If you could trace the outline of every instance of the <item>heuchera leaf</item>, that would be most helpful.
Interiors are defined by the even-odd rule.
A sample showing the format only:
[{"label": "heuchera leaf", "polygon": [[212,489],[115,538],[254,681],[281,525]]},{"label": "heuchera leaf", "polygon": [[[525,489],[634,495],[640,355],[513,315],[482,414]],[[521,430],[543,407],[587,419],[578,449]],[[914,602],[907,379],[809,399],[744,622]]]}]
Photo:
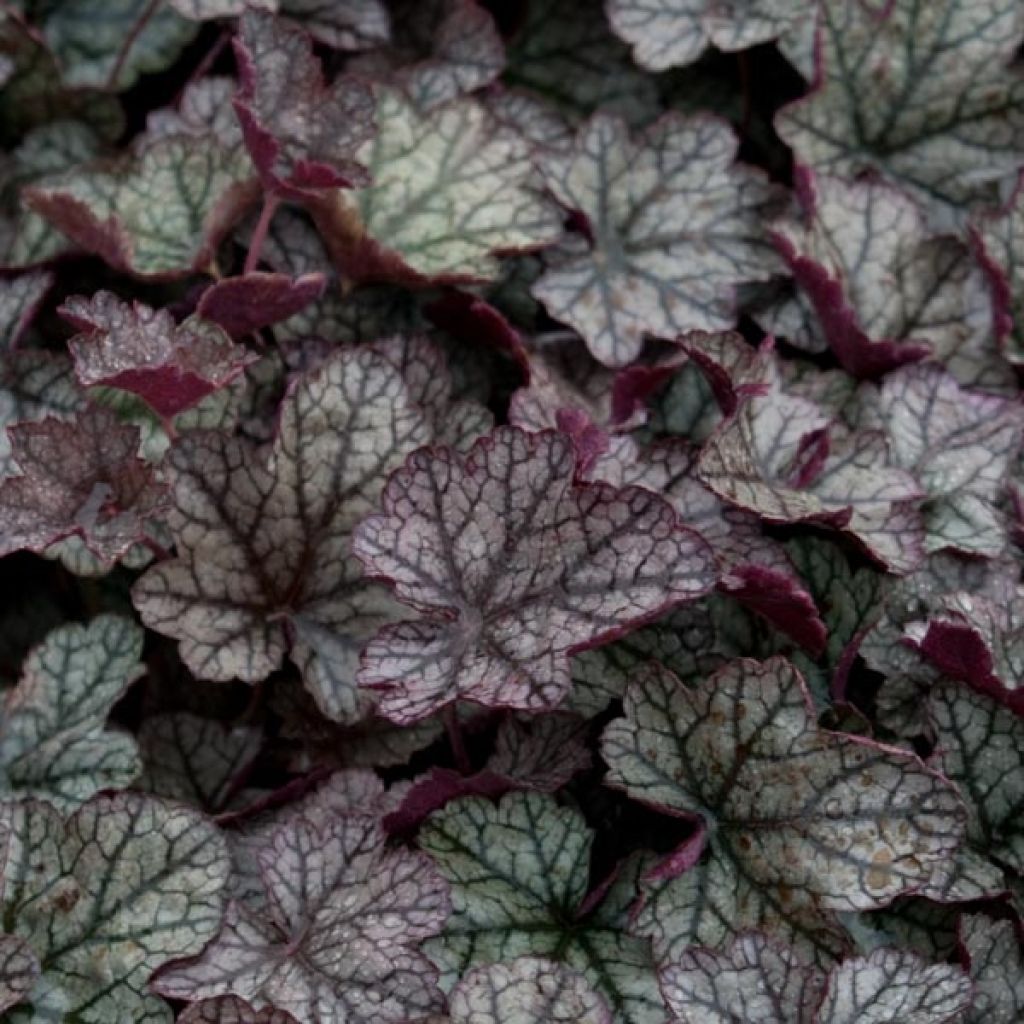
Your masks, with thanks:
[{"label": "heuchera leaf", "polygon": [[926,494],[923,510],[928,551],[950,548],[969,554],[995,558],[1006,545],[1006,524],[997,506],[1009,465],[1020,447],[1024,415],[1019,403],[961,388],[950,376],[934,365],[920,365],[903,369],[884,380],[877,402],[876,423],[887,432],[895,465],[916,476]]},{"label": "heuchera leaf", "polygon": [[281,0],[282,11],[290,18],[299,22],[318,41],[328,46],[345,51],[361,50],[386,43],[391,36],[391,18],[387,7],[383,0],[322,0]]},{"label": "heuchera leaf", "polygon": [[295,1019],[292,1015],[278,1009],[269,1007],[258,1011],[253,1009],[249,1003],[236,996],[229,995],[206,1000],[189,1005],[177,1019],[177,1024],[296,1024]]},{"label": "heuchera leaf", "polygon": [[476,99],[462,98],[424,113],[395,89],[376,89],[378,136],[356,154],[372,175],[373,185],[346,194],[338,193],[312,209],[340,275],[352,281],[392,280],[407,284],[487,280],[497,277],[499,268],[494,252],[533,249],[553,242],[560,234],[560,219],[550,203],[544,201],[534,183],[530,146],[519,135],[499,125]]},{"label": "heuchera leaf", "polygon": [[450,1000],[451,1024],[613,1024],[613,1018],[606,1004],[581,974],[553,961],[538,957],[519,957],[507,965],[495,964],[468,971],[452,992]]},{"label": "heuchera leaf", "polygon": [[[626,716],[606,728],[601,749],[610,769],[608,783],[625,789],[630,796],[662,811],[702,822],[707,830],[707,887],[734,875],[739,885],[762,890],[761,898],[742,905],[721,923],[729,930],[766,926],[772,932],[769,910],[813,918],[820,911],[863,910],[885,905],[894,897],[943,876],[963,836],[965,811],[953,787],[906,752],[857,737],[827,732],[818,728],[804,683],[798,672],[781,657],[765,661],[737,660],[688,688],[665,669],[654,665],[630,686],[624,701]],[[715,925],[694,920],[696,939]],[[731,898],[711,891],[708,899]]]},{"label": "heuchera leaf", "polygon": [[139,396],[160,416],[168,420],[235,380],[257,356],[234,344],[220,326],[194,316],[177,325],[168,310],[155,310],[139,302],[125,303],[110,292],[99,291],[90,298],[74,296],[64,302],[58,312],[80,332],[68,342],[79,381],[85,388],[100,385],[128,391]]},{"label": "heuchera leaf", "polygon": [[656,71],[694,62],[709,44],[723,51],[742,50],[782,35],[800,19],[814,19],[813,6],[803,0],[755,0],[737,7],[714,0],[607,0],[606,9],[612,28],[624,40],[632,45],[635,59],[643,67]]},{"label": "heuchera leaf", "polygon": [[67,421],[49,418],[36,422],[19,423],[8,429],[13,459],[22,472],[0,482],[0,555],[23,549],[40,552],[55,541],[71,535],[81,536],[89,550],[102,559],[113,560],[125,554],[135,543],[143,539],[147,519],[162,512],[166,506],[164,487],[156,481],[154,470],[138,457],[139,433],[137,427],[121,424],[113,413],[98,407],[89,407]]},{"label": "heuchera leaf", "polygon": [[5,1013],[28,997],[35,984],[40,972],[39,964],[31,950],[23,940],[11,935],[0,935],[0,1013]]},{"label": "heuchera leaf", "polygon": [[959,937],[975,987],[975,997],[971,1009],[965,1019],[965,1024],[1013,1024],[1024,1010],[1024,958],[1016,928],[1011,920],[996,921],[979,914],[965,914],[960,919]]},{"label": "heuchera leaf", "polygon": [[143,632],[129,620],[113,615],[101,615],[85,626],[69,624],[55,628],[25,661],[18,685],[7,693],[0,717],[0,792],[21,797],[35,796],[65,808],[72,808],[100,790],[126,788],[137,778],[141,765],[135,741],[126,734],[104,729],[111,708],[145,669],[140,662]]},{"label": "heuchera leaf", "polygon": [[668,504],[641,489],[616,489],[600,484],[573,485],[574,461],[571,441],[553,432],[527,434],[515,428],[500,428],[475,444],[464,460],[449,448],[415,453],[391,479],[382,496],[384,513],[365,520],[357,530],[354,551],[370,573],[390,580],[399,599],[421,612],[420,619],[384,628],[366,649],[359,678],[361,685],[382,689],[378,711],[395,722],[412,722],[457,699],[533,711],[554,708],[565,696],[570,684],[567,654],[601,643],[673,605],[703,595],[716,579],[711,552],[698,535],[679,527]]},{"label": "heuchera leaf", "polygon": [[208,269],[218,242],[257,195],[248,156],[209,137],[195,138],[169,134],[144,146],[140,154],[109,165],[86,165],[28,188],[22,193],[27,204],[85,250],[97,253],[115,269],[142,277],[171,278]]},{"label": "heuchera leaf", "polygon": [[880,5],[828,0],[822,3],[816,88],[810,95],[786,108],[775,119],[780,136],[794,149],[797,161],[819,170],[850,176],[872,170],[901,185],[924,203],[933,224],[946,226],[963,215],[957,208],[993,196],[999,179],[1015,174],[1024,154],[1019,143],[1024,125],[1024,78],[1009,66],[1024,31],[1024,14],[1014,0],[941,0],[923,5],[907,0],[896,0]]},{"label": "heuchera leaf", "polygon": [[698,948],[661,973],[663,991],[680,1024],[730,1024],[735,1021],[759,1021],[765,1024],[953,1024],[968,1009],[973,995],[970,980],[959,968],[949,965],[929,965],[910,952],[883,948],[867,956],[850,959],[826,973],[802,964],[788,948],[776,946],[760,935],[749,933],[739,937],[722,953]]},{"label": "heuchera leaf", "polygon": [[317,190],[368,184],[369,178],[357,151],[375,132],[373,95],[366,84],[343,75],[328,86],[312,50],[312,39],[302,30],[266,12],[250,10],[243,15],[235,45],[241,85],[234,103],[249,151],[267,190],[295,199]]},{"label": "heuchera leaf", "polygon": [[43,973],[23,1018],[16,1010],[13,1021],[65,1020],[83,1024],[107,1024],[114,1019],[170,1024],[170,1010],[145,990],[152,972],[170,959],[197,954],[216,932],[222,915],[222,891],[230,868],[223,839],[211,825],[194,812],[135,793],[95,797],[64,821],[49,804],[31,801],[0,806],[0,859],[5,864],[1,898],[6,928],[26,942],[38,959]]},{"label": "heuchera leaf", "polygon": [[616,906],[621,897],[612,890],[597,907],[587,896],[590,850],[594,834],[578,811],[558,806],[553,797],[519,793],[506,795],[497,805],[476,796],[452,803],[431,818],[420,833],[420,843],[452,886],[453,914],[442,936],[424,947],[450,984],[470,967],[501,962],[523,955],[550,957],[581,973],[606,1001],[620,1024],[665,1024],[666,1018],[658,992],[647,942],[625,935],[625,913]]},{"label": "heuchera leaf", "polygon": [[432,415],[442,421],[449,409],[442,376],[436,411],[417,406],[398,368],[370,350],[342,350],[295,383],[281,407],[278,429],[268,457],[244,439],[198,431],[182,438],[168,456],[174,505],[168,520],[179,555],[150,569],[134,586],[134,600],[146,624],[181,641],[180,651],[188,667],[203,679],[260,681],[275,669],[290,645],[287,630],[294,630],[294,657],[324,712],[339,720],[355,720],[366,711],[352,687],[360,644],[378,625],[395,617],[383,588],[363,580],[349,547],[352,528],[372,508],[386,477],[415,448],[433,439]]},{"label": "heuchera leaf", "polygon": [[7,350],[13,348],[29,326],[53,281],[52,275],[43,271],[36,271],[0,281],[0,350]]},{"label": "heuchera leaf", "polygon": [[531,290],[555,319],[569,324],[582,335],[594,357],[609,366],[625,366],[639,355],[645,334],[669,339],[691,328],[713,329],[731,327],[735,321],[734,291],[741,282],[768,279],[779,265],[760,223],[777,196],[762,174],[735,164],[736,138],[726,124],[710,117],[663,116],[633,142],[623,121],[599,113],[580,128],[572,154],[552,156],[543,162],[545,184],[555,198],[583,227],[546,255],[548,268]]},{"label": "heuchera leaf", "polygon": [[294,278],[278,273],[253,272],[241,276],[229,278],[213,284],[202,294],[196,312],[204,318],[218,324],[230,335],[238,337],[290,318],[321,297],[328,281],[323,273],[304,274]]},{"label": "heuchera leaf", "polygon": [[167,0],[171,7],[184,17],[196,20],[209,20],[240,15],[247,9],[259,9],[273,12],[279,8],[279,0]]},{"label": "heuchera leaf", "polygon": [[220,936],[196,959],[174,965],[157,974],[152,986],[164,996],[192,1000],[232,994],[245,998],[258,1010],[270,1005],[290,1013],[301,1024],[337,1020],[352,1024],[374,1024],[418,1018],[443,1006],[433,967],[416,945],[440,930],[449,912],[448,888],[427,857],[414,851],[385,849],[383,833],[373,818],[352,815],[293,820],[273,833],[258,857],[267,897],[267,915],[257,915],[239,903],[230,904]]}]

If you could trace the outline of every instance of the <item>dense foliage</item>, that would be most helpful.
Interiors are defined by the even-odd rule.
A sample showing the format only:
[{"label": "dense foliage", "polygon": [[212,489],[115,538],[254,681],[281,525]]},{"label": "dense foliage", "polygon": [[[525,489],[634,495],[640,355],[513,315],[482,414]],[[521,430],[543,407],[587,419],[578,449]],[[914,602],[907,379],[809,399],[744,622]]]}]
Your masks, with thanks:
[{"label": "dense foliage", "polygon": [[1024,121],[1024,5],[1010,0],[4,0],[0,19],[0,1015],[16,1024],[1020,1024],[1024,1019]]}]

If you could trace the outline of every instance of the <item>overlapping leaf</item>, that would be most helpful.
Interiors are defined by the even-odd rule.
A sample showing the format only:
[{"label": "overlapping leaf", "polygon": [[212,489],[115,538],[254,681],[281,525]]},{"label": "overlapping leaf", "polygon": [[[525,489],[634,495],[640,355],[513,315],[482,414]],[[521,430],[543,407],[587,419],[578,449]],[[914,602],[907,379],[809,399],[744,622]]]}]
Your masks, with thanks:
[{"label": "overlapping leaf", "polygon": [[53,280],[52,275],[42,271],[39,271],[0,281],[0,350],[12,349],[28,328]]},{"label": "overlapping leaf", "polygon": [[394,721],[411,722],[458,699],[535,711],[553,708],[565,697],[570,682],[566,656],[574,650],[595,645],[664,609],[707,592],[715,577],[710,551],[698,535],[679,527],[668,504],[639,488],[618,490],[601,484],[573,485],[574,459],[569,439],[551,432],[530,435],[513,428],[500,428],[474,446],[465,460],[450,450],[415,453],[389,483],[383,494],[384,513],[364,521],[356,533],[355,552],[370,572],[391,580],[398,598],[421,612],[420,619],[385,628],[366,649],[359,682],[382,690],[379,710]]},{"label": "overlapping leaf", "polygon": [[290,318],[321,297],[327,284],[325,274],[317,272],[301,275],[295,278],[275,273],[252,272],[218,282],[204,292],[197,307],[200,316],[220,325],[228,334],[237,337]]},{"label": "overlapping leaf", "polygon": [[327,86],[312,51],[312,40],[300,29],[266,12],[248,10],[242,18],[236,44],[241,86],[234,102],[249,151],[268,190],[298,199],[308,192],[342,186],[366,185],[369,180],[357,151],[374,133],[374,99],[367,85],[343,76]]},{"label": "overlapping leaf", "polygon": [[396,365],[370,350],[343,350],[297,381],[282,406],[278,430],[268,457],[244,440],[202,431],[184,437],[169,454],[174,504],[169,520],[179,557],[150,569],[134,587],[135,602],[146,624],[179,640],[183,659],[200,678],[258,681],[277,668],[293,637],[293,655],[322,708],[335,719],[353,720],[366,711],[352,685],[360,646],[374,628],[393,617],[392,605],[381,587],[365,581],[350,551],[350,535],[357,522],[372,508],[387,475],[411,450],[434,439],[433,416],[441,422],[451,409],[443,376],[434,377],[436,408],[419,406]]},{"label": "overlapping leaf", "polygon": [[784,109],[775,120],[779,133],[793,148],[798,161],[818,169],[850,176],[870,169],[901,185],[925,203],[932,224],[947,225],[963,217],[963,209],[977,199],[994,197],[999,179],[1015,174],[1024,155],[1019,141],[1024,123],[1024,79],[1010,64],[1024,30],[1024,15],[1014,0],[941,0],[926,4],[903,0],[877,5],[828,0],[820,5],[822,14],[817,87],[809,96]]},{"label": "overlapping leaf", "polygon": [[230,904],[220,936],[196,959],[167,968],[153,981],[156,990],[167,996],[193,1000],[233,994],[245,998],[258,1010],[270,1005],[291,1014],[301,1024],[340,1019],[350,1024],[375,1024],[421,1017],[443,1006],[434,968],[416,946],[441,929],[449,910],[448,888],[425,855],[404,850],[387,851],[379,825],[370,817],[340,816],[294,820],[274,833],[258,857],[267,895],[268,914],[257,916],[241,904]]},{"label": "overlapping leaf", "polygon": [[141,666],[142,631],[126,619],[108,614],[94,619],[86,626],[68,624],[51,631],[26,659],[18,685],[8,693],[0,715],[0,790],[21,797],[35,796],[71,808],[100,790],[128,787],[140,772],[140,759],[134,739],[124,733],[105,730],[106,720],[114,704],[145,669]]},{"label": "overlapping leaf", "polygon": [[23,940],[11,935],[0,935],[0,1013],[5,1013],[28,997],[36,982],[40,970],[38,962],[31,950]]},{"label": "overlapping leaf", "polygon": [[578,811],[559,807],[553,798],[534,794],[508,794],[497,804],[474,797],[455,802],[433,816],[421,831],[420,843],[452,886],[453,914],[442,935],[424,947],[450,985],[468,968],[505,961],[523,955],[550,957],[581,973],[607,1002],[617,1024],[665,1024],[666,1016],[661,1004],[647,942],[626,936],[624,926],[633,880],[627,870],[597,908],[586,897],[593,832]]},{"label": "overlapping leaf", "polygon": [[[601,750],[610,767],[609,782],[626,790],[632,797],[667,813],[702,821],[707,831],[707,863],[693,883],[697,887],[688,925],[675,921],[676,942],[689,931],[697,943],[716,943],[731,931],[760,927],[821,948],[813,933],[829,931],[821,912],[870,909],[944,876],[963,837],[965,812],[954,789],[910,754],[856,737],[819,729],[802,678],[783,658],[764,661],[736,660],[689,689],[663,668],[654,666],[632,684],[625,697],[626,717],[613,722],[605,732]],[[724,900],[729,911],[717,919],[715,905]],[[749,889],[760,895],[746,900]]]},{"label": "overlapping leaf", "polygon": [[223,996],[190,1004],[177,1019],[177,1024],[295,1024],[295,1018],[283,1011],[271,1007],[256,1011],[246,1001],[236,996]]},{"label": "overlapping leaf", "polygon": [[0,485],[0,554],[25,549],[41,552],[55,541],[73,535],[81,536],[89,550],[101,559],[112,561],[123,555],[145,535],[147,519],[162,512],[166,505],[165,493],[152,468],[138,457],[139,433],[137,427],[121,424],[110,411],[92,406],[76,414],[70,421],[48,418],[35,422],[19,423],[9,429],[12,458],[22,473],[5,478]]},{"label": "overlapping leaf", "polygon": [[479,102],[467,97],[422,113],[396,89],[376,89],[378,136],[356,152],[357,159],[367,167],[374,184],[345,195],[337,194],[314,211],[339,273],[352,281],[395,280],[404,283],[486,280],[498,276],[495,252],[536,248],[554,241],[560,233],[560,218],[534,185],[530,145],[517,134],[495,122]]},{"label": "overlapping leaf", "polygon": [[80,331],[69,343],[79,382],[86,387],[100,385],[129,391],[141,397],[160,417],[171,418],[234,381],[256,357],[235,344],[216,324],[193,317],[178,325],[167,310],[155,310],[139,302],[125,303],[109,292],[100,291],[88,299],[75,295],[62,305],[59,312]]},{"label": "overlapping leaf", "polygon": [[955,965],[928,965],[912,953],[883,948],[868,956],[847,960],[827,973],[805,965],[788,949],[774,945],[762,936],[749,933],[738,938],[722,953],[699,948],[683,955],[682,959],[662,972],[663,991],[680,1024],[729,1024],[734,1021],[759,1021],[770,1024],[953,1024],[970,1005],[973,993],[969,978]]},{"label": "overlapping leaf", "polygon": [[49,804],[31,801],[0,806],[0,855],[5,866],[1,895],[6,930],[24,940],[40,962],[42,974],[31,995],[31,1007],[13,1011],[11,1022],[60,1021],[105,1024],[112,1020],[171,1022],[170,1009],[146,990],[152,971],[174,958],[197,954],[216,932],[222,916],[222,893],[229,867],[223,839],[211,825],[194,812],[134,793],[95,797],[64,821]]},{"label": "overlapping leaf", "polygon": [[960,942],[966,954],[971,976],[975,985],[975,996],[972,1007],[965,1018],[966,1024],[1013,1024],[1024,1010],[1024,958],[1019,937],[1012,921],[1006,920],[995,921],[980,914],[963,915],[960,927]]},{"label": "overlapping leaf", "polygon": [[545,183],[555,199],[581,223],[581,230],[547,254],[548,269],[531,290],[555,319],[569,324],[582,335],[594,357],[607,365],[624,366],[637,358],[645,335],[671,338],[691,328],[713,329],[731,327],[735,320],[734,291],[741,282],[766,279],[779,269],[761,224],[776,196],[761,174],[735,164],[736,139],[728,126],[712,118],[665,115],[634,141],[623,122],[599,113],[580,128],[572,154],[551,156],[544,164]]},{"label": "overlapping leaf", "polygon": [[281,0],[282,12],[297,21],[316,39],[324,44],[344,51],[362,50],[388,42],[391,34],[391,18],[384,0],[331,0],[327,3],[322,0]]},{"label": "overlapping leaf", "polygon": [[638,63],[653,71],[661,71],[674,66],[692,63],[710,44],[724,51],[741,50],[778,37],[794,26],[798,20],[813,18],[813,7],[802,0],[756,0],[738,7],[718,0],[670,0],[663,2],[648,0],[608,0],[606,5],[608,17],[615,32],[633,47],[634,56]]}]

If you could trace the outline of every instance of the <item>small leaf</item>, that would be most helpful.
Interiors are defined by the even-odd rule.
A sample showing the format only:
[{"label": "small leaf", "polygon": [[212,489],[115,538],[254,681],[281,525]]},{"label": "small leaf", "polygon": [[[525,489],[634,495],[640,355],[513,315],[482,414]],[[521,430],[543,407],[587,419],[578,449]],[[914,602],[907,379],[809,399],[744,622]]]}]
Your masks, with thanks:
[{"label": "small leaf", "polygon": [[476,968],[466,973],[454,989],[450,999],[452,1024],[614,1024],[607,1006],[582,975],[555,962],[537,957],[519,957],[507,965],[499,964]]},{"label": "small leaf", "polygon": [[55,541],[71,535],[81,535],[90,551],[109,561],[120,557],[145,536],[146,520],[162,512],[166,504],[164,489],[156,480],[153,469],[138,457],[139,432],[136,427],[121,424],[110,411],[93,406],[76,414],[70,421],[51,419],[17,424],[8,430],[13,458],[23,473],[5,478],[0,485],[0,555],[23,549],[41,552]]},{"label": "small leaf", "polygon": [[205,1000],[189,1005],[177,1019],[176,1024],[296,1024],[294,1016],[283,1011],[269,1007],[259,1011],[253,1009],[245,1000],[233,995],[228,995]]},{"label": "small leaf", "polygon": [[174,958],[197,954],[215,934],[222,916],[222,891],[230,868],[223,840],[212,826],[196,813],[136,793],[94,797],[65,821],[47,804],[35,802],[2,805],[0,820],[0,854],[6,863],[1,898],[4,920],[13,922],[13,933],[24,939],[38,957],[43,974],[33,993],[31,1020],[73,1020],[88,1024],[107,1024],[111,1020],[168,1022],[169,1010],[146,991],[151,972]]},{"label": "small leaf", "polygon": [[498,805],[474,796],[451,804],[428,820],[418,839],[452,886],[453,914],[443,935],[427,944],[426,952],[440,966],[449,985],[468,969],[525,955],[551,957],[580,973],[615,1010],[616,1024],[666,1024],[646,942],[628,937],[623,930],[625,914],[616,912],[617,892],[611,891],[597,910],[584,909],[593,833],[577,810],[559,807],[552,797],[517,793],[504,796]]},{"label": "small leaf", "polygon": [[241,15],[247,9],[253,8],[272,12],[277,10],[280,0],[168,0],[169,4],[182,16],[193,20],[202,21]]},{"label": "small leaf", "polygon": [[35,271],[12,278],[0,280],[0,350],[7,350],[15,347],[21,337],[29,327],[53,282],[53,277],[49,272]]},{"label": "small leaf", "polygon": [[975,996],[973,1004],[965,1019],[965,1024],[1016,1024],[1024,1010],[1024,957],[1016,928],[1011,920],[995,921],[980,914],[965,914],[960,919],[959,937],[975,987]]},{"label": "small leaf", "polygon": [[40,966],[30,947],[23,940],[11,935],[0,935],[0,1013],[4,1013],[28,998],[40,973]]},{"label": "small leaf", "polygon": [[375,134],[373,94],[363,82],[343,76],[327,86],[318,60],[313,55],[311,38],[302,30],[266,12],[250,10],[243,15],[235,45],[241,86],[234,102],[248,149],[267,189],[295,199],[317,190],[368,184],[369,179],[357,150]]},{"label": "small leaf", "polygon": [[252,272],[243,276],[228,278],[212,285],[203,293],[196,310],[201,317],[218,324],[230,335],[238,337],[291,318],[321,297],[326,286],[326,277],[321,273],[310,273],[293,278],[277,273]]},{"label": "small leaf", "polygon": [[166,997],[193,1000],[232,994],[248,1000],[257,1010],[271,1005],[292,1015],[301,1024],[317,1024],[325,1020],[343,1020],[351,1024],[376,1024],[419,1017],[442,1008],[434,968],[416,948],[420,941],[439,932],[449,911],[448,888],[425,855],[403,850],[386,851],[380,827],[369,817],[338,816],[319,820],[295,819],[273,833],[259,855],[260,870],[266,887],[268,916],[258,916],[236,902],[230,905],[222,932],[200,957],[168,967],[155,977],[153,987]]},{"label": "small leaf", "polygon": [[780,135],[794,150],[797,161],[818,170],[853,178],[862,172],[876,172],[900,185],[925,204],[932,225],[949,226],[972,201],[994,196],[999,179],[1017,172],[1023,153],[1019,141],[1024,130],[1024,81],[1010,65],[1024,29],[1020,7],[1012,0],[938,0],[925,6],[901,1],[876,5],[830,0],[821,4],[817,87],[810,94],[781,111],[775,121]]},{"label": "small leaf", "polygon": [[68,342],[79,382],[85,387],[101,385],[131,392],[141,397],[160,417],[171,418],[234,381],[256,357],[237,345],[216,325],[195,316],[177,325],[168,310],[155,310],[137,301],[129,304],[102,290],[88,299],[78,295],[66,300],[57,311],[80,332]]},{"label": "small leaf", "polygon": [[256,195],[249,159],[236,149],[225,147],[213,139],[171,135],[151,141],[139,154],[108,165],[85,166],[35,184],[23,192],[25,202],[81,247],[102,257],[115,269],[142,277],[172,278],[207,269],[219,242]]},{"label": "small leaf", "polygon": [[686,118],[669,113],[633,142],[623,121],[597,114],[580,129],[571,155],[550,157],[543,165],[545,183],[557,202],[586,225],[582,233],[571,236],[547,255],[548,269],[531,290],[552,316],[579,331],[595,358],[609,366],[626,366],[639,355],[644,335],[672,338],[690,328],[725,329],[735,324],[734,293],[739,283],[769,278],[780,266],[760,223],[777,195],[762,175],[735,164],[736,138],[726,124],[709,117]]},{"label": "small leaf", "polygon": [[566,655],[595,645],[655,613],[705,593],[715,580],[710,551],[698,535],[677,526],[669,505],[639,488],[618,490],[601,484],[573,485],[574,460],[569,440],[552,432],[531,435],[513,428],[500,428],[476,443],[465,460],[447,448],[413,454],[387,484],[382,498],[384,513],[365,520],[357,530],[354,550],[369,572],[390,579],[399,599],[421,611],[421,618],[381,630],[364,655],[359,684],[382,689],[380,713],[396,722],[412,722],[457,699],[533,711],[555,708],[565,695],[570,681]]},{"label": "small leaf", "polygon": [[755,0],[737,7],[719,5],[715,0],[670,0],[664,3],[653,3],[648,0],[608,0],[607,11],[613,30],[624,40],[632,45],[636,62],[652,71],[661,71],[674,66],[693,63],[710,44],[723,51],[743,50],[778,37],[793,27],[799,19],[813,20],[813,9],[802,0]]},{"label": "small leaf", "polygon": [[424,113],[395,90],[377,88],[378,136],[356,154],[373,178],[373,184],[346,194],[338,193],[312,209],[339,272],[351,281],[393,280],[403,284],[489,280],[499,276],[495,252],[537,248],[556,240],[561,228],[559,216],[532,185],[531,148],[520,136],[498,125],[475,99],[463,98]]},{"label": "small leaf", "polygon": [[317,40],[327,46],[344,51],[362,50],[388,42],[391,34],[391,20],[387,6],[382,0],[332,0],[328,5],[321,0],[280,0],[283,11],[288,17],[298,22]]}]

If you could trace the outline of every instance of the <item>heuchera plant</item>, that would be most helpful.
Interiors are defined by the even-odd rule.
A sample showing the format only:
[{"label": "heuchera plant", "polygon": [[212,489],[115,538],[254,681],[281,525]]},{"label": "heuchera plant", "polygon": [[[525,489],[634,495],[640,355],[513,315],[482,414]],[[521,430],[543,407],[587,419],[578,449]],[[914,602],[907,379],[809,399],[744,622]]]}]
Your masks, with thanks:
[{"label": "heuchera plant", "polygon": [[18,1024],[1023,1024],[1024,990],[1024,5],[1007,0],[0,0],[0,1017]]}]

